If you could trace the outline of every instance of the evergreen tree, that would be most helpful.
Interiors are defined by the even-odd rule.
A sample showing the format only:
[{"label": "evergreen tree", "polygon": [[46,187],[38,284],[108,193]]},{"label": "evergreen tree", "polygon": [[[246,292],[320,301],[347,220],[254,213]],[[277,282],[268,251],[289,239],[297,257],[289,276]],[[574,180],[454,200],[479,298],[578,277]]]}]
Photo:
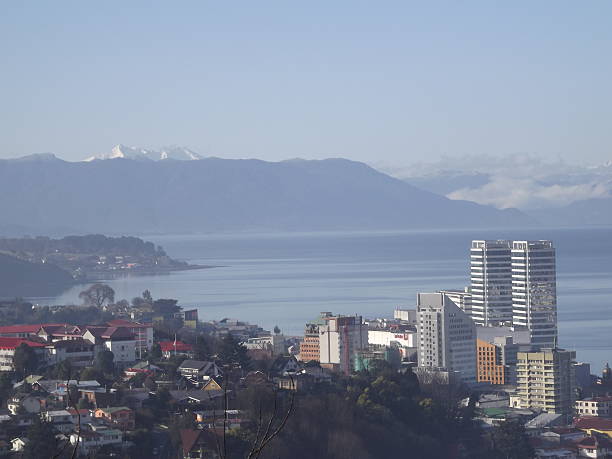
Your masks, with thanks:
[{"label": "evergreen tree", "polygon": [[104,374],[112,375],[114,372],[114,355],[111,351],[103,350],[98,353],[94,361],[94,368],[98,370]]},{"label": "evergreen tree", "polygon": [[248,355],[246,347],[234,339],[232,335],[228,333],[222,340],[219,346],[218,357],[224,365],[235,366],[239,366],[244,370],[250,369],[252,363],[251,359]]},{"label": "evergreen tree", "polygon": [[153,361],[157,361],[161,359],[162,357],[162,351],[160,346],[159,343],[155,343],[152,347],[150,353],[150,357]]},{"label": "evergreen tree", "polygon": [[33,348],[22,342],[15,350],[13,358],[13,364],[17,373],[21,376],[26,376],[36,371],[37,369],[38,359],[36,354]]},{"label": "evergreen tree", "polygon": [[492,433],[492,446],[493,450],[489,456],[492,458],[517,459],[529,459],[535,457],[535,452],[530,443],[523,424],[517,421],[506,421],[498,426]]},{"label": "evergreen tree", "polygon": [[29,441],[27,443],[24,449],[23,456],[24,459],[38,459],[42,457],[53,457],[57,448],[57,442],[54,430],[50,423],[44,421],[38,416],[36,416],[26,435]]}]

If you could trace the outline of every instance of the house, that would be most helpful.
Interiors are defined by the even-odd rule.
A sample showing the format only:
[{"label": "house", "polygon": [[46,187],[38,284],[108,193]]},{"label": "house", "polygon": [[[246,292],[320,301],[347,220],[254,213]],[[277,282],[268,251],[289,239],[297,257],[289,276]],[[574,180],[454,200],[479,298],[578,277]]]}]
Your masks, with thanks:
[{"label": "house", "polygon": [[208,407],[220,407],[223,402],[223,391],[205,391],[194,389],[196,390],[173,390],[169,391],[171,397],[181,408]]},{"label": "house", "polygon": [[278,356],[273,362],[270,369],[270,374],[281,375],[294,374],[302,369],[302,365],[298,361],[295,356],[291,355],[292,356]]},{"label": "house", "polygon": [[42,409],[46,406],[46,401],[45,397],[40,396],[33,394],[18,394],[8,399],[7,408],[12,415],[16,415],[22,412],[29,413],[29,414],[40,413]]},{"label": "house", "polygon": [[70,361],[71,365],[75,367],[80,367],[91,366],[95,357],[95,345],[88,341],[80,337],[72,339],[53,342],[45,347],[46,353],[46,360],[49,365],[53,365],[66,360]]},{"label": "house", "polygon": [[114,355],[114,363],[121,365],[136,361],[136,345],[135,336],[128,329],[121,327],[87,326],[83,338],[98,346],[98,348],[111,351]]},{"label": "house", "polygon": [[239,428],[247,419],[241,410],[224,410],[222,409],[217,411],[213,410],[199,411],[195,412],[196,422],[199,424],[200,428],[207,428],[211,429],[216,428],[223,428],[224,421],[227,429]]},{"label": "house", "polygon": [[315,382],[314,377],[304,373],[299,373],[293,375],[287,374],[278,378],[277,381],[278,387],[283,390],[300,391],[300,392],[309,390],[314,386]]},{"label": "house", "polygon": [[545,428],[563,425],[565,425],[565,419],[564,415],[555,413],[542,413],[525,423],[525,428],[528,433],[533,433],[541,431]]},{"label": "house", "polygon": [[0,337],[23,338],[29,338],[35,336],[41,328],[46,325],[62,325],[60,324],[29,324],[25,325],[18,325],[4,326],[0,327]]},{"label": "house", "polygon": [[93,411],[88,409],[79,409],[69,408],[66,410],[70,414],[72,423],[75,425],[83,425],[86,423],[91,422],[94,417],[93,415]]},{"label": "house", "polygon": [[546,442],[547,444],[556,445],[567,445],[572,444],[583,439],[586,435],[584,431],[570,427],[555,427],[540,434],[539,438]]},{"label": "house", "polygon": [[115,407],[99,408],[95,410],[94,417],[106,420],[109,423],[118,427],[121,431],[132,430],[135,428],[135,418],[134,411],[125,406]]},{"label": "house", "polygon": [[220,383],[219,383],[213,378],[211,378],[203,384],[202,389],[202,390],[207,391],[222,391],[223,389]]},{"label": "house", "polygon": [[188,360],[184,360],[177,371],[180,375],[186,378],[193,383],[198,383],[207,380],[211,377],[217,377],[222,375],[222,373],[218,366],[213,362],[208,361]]},{"label": "house", "polygon": [[68,324],[42,324],[36,335],[48,342],[62,341],[64,340],[81,339],[82,335],[82,331],[80,327]]},{"label": "house", "polygon": [[13,358],[16,350],[20,345],[24,344],[34,349],[41,363],[44,363],[44,350],[45,344],[27,339],[23,338],[4,337],[0,337],[0,371],[14,371]]},{"label": "house", "polygon": [[78,453],[81,457],[85,456],[86,457],[100,448],[104,446],[122,446],[123,440],[123,435],[121,431],[114,429],[103,429],[97,430],[81,429],[80,433],[72,433],[70,436],[70,444],[75,445],[78,441]]},{"label": "house", "polygon": [[148,351],[152,349],[154,343],[153,324],[151,323],[142,323],[130,321],[122,319],[114,319],[106,323],[110,327],[124,328],[134,335],[136,343],[136,352],[139,357],[141,356],[143,351]]},{"label": "house", "polygon": [[80,397],[85,399],[95,407],[111,406],[116,403],[117,397],[115,393],[106,392],[104,388],[101,388],[101,390],[93,390],[91,389],[79,390]]},{"label": "house", "polygon": [[601,435],[593,435],[584,438],[576,444],[578,451],[578,457],[599,458],[609,458],[612,454],[612,441],[607,436]]},{"label": "house", "polygon": [[180,434],[182,451],[184,459],[199,458],[205,458],[216,459],[220,457],[217,445],[218,445],[218,441],[215,437],[215,433],[207,429],[200,430],[192,429],[181,429]]},{"label": "house", "polygon": [[574,447],[544,447],[534,446],[535,454],[535,459],[577,459],[576,451]]},{"label": "house", "polygon": [[51,411],[47,411],[42,413],[41,417],[48,422],[52,424],[54,428],[60,432],[64,433],[68,433],[73,430],[75,425],[73,421],[73,418],[70,412],[66,410],[55,410]]},{"label": "house", "polygon": [[252,371],[248,372],[246,376],[241,379],[241,384],[243,387],[258,386],[272,386],[273,384],[265,374],[261,371],[257,370],[258,371]]},{"label": "house", "polygon": [[575,419],[574,422],[574,426],[578,429],[585,431],[589,435],[593,435],[598,433],[607,435],[612,437],[612,419],[605,418],[592,416],[582,416]]},{"label": "house", "polygon": [[134,388],[136,389],[124,390],[123,392],[122,399],[122,403],[132,409],[138,409],[142,408],[144,402],[148,400],[150,396],[149,390],[145,388]]},{"label": "house", "polygon": [[167,359],[174,355],[179,355],[186,356],[189,358],[193,358],[194,354],[192,345],[185,343],[181,341],[160,341],[159,344],[162,352],[162,356]]},{"label": "house", "polygon": [[25,437],[18,437],[11,440],[11,451],[16,452],[22,452],[29,440]]}]

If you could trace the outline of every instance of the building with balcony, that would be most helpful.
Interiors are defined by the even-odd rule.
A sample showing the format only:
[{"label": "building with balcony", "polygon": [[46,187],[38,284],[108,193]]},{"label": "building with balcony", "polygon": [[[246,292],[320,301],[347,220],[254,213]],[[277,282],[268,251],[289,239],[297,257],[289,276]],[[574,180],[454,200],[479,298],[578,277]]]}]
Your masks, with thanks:
[{"label": "building with balcony", "polygon": [[575,396],[576,387],[574,369],[575,351],[568,351],[557,348],[553,349],[545,349],[535,352],[517,352],[517,389],[516,394],[520,401],[520,407],[545,411],[551,413],[570,415],[574,412]]}]

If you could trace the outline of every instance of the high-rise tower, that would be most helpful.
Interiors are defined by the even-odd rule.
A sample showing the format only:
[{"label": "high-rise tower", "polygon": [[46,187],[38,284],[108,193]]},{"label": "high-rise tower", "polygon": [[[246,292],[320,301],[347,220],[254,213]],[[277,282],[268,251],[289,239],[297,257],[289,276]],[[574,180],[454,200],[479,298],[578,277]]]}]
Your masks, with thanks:
[{"label": "high-rise tower", "polygon": [[472,318],[477,325],[487,326],[510,325],[513,317],[512,302],[512,281],[511,252],[512,242],[505,240],[473,240],[470,253],[471,275],[471,314]]},{"label": "high-rise tower", "polygon": [[512,241],[512,298],[513,326],[518,327],[525,327],[530,331],[531,343],[542,348],[547,347],[555,347],[557,343],[557,307],[556,284],[556,263],[555,250],[551,241],[542,240],[538,241]]}]

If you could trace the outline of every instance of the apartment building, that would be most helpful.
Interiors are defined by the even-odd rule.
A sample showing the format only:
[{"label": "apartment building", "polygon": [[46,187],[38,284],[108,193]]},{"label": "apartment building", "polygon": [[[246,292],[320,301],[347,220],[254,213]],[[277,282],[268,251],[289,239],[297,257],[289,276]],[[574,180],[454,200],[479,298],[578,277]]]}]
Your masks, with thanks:
[{"label": "apartment building", "polygon": [[576,387],[574,369],[576,351],[568,351],[561,349],[543,349],[536,352],[517,352],[517,395],[520,401],[520,408],[540,409],[547,412],[567,415],[571,415],[574,411]]},{"label": "apartment building", "polygon": [[516,371],[517,353],[520,345],[513,343],[512,337],[495,337],[491,343],[477,338],[477,381],[497,385],[516,384]]},{"label": "apartment building", "polygon": [[417,298],[418,334],[417,345],[418,367],[423,368],[459,372],[461,380],[465,383],[472,384],[476,382],[476,328],[471,318],[443,293],[418,293]]},{"label": "apartment building", "polygon": [[352,371],[354,364],[355,352],[368,349],[368,327],[364,324],[361,316],[330,316],[324,317],[325,324],[318,327],[319,332],[320,362],[322,366],[348,374]]},{"label": "apartment building", "polygon": [[325,318],[333,316],[331,312],[321,312],[317,318],[306,324],[304,334],[304,339],[301,341],[300,346],[299,360],[304,362],[315,361],[320,361],[320,346],[319,327],[326,324]]},{"label": "apartment building", "polygon": [[606,396],[608,397],[599,397],[587,398],[575,401],[575,413],[579,416],[592,416],[605,417],[607,418],[612,417],[612,397]]}]

